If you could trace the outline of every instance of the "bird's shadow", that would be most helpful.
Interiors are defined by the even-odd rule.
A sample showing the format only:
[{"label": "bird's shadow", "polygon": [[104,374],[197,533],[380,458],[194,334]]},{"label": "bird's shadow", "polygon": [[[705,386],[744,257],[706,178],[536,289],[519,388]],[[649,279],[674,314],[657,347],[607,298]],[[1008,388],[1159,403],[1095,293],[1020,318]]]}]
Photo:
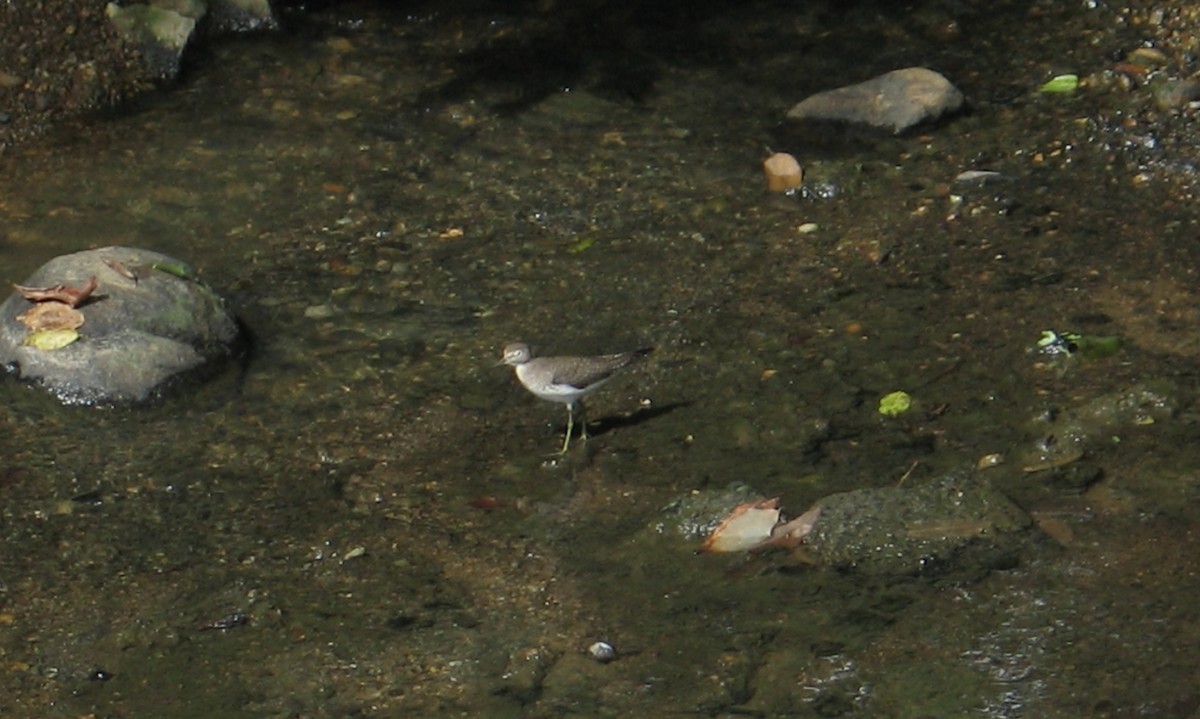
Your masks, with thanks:
[{"label": "bird's shadow", "polygon": [[636,426],[692,404],[689,400],[648,407],[643,407],[631,413],[620,415],[611,415],[598,418],[588,422],[588,434],[592,437],[599,437],[613,430]]}]

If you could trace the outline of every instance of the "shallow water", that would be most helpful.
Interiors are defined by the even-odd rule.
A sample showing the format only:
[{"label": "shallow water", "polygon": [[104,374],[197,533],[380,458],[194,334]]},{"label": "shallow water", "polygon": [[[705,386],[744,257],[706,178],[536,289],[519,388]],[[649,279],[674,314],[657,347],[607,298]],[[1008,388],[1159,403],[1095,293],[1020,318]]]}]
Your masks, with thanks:
[{"label": "shallow water", "polygon": [[[0,712],[7,716],[282,716],[731,714],[817,716],[1189,716],[1194,710],[1196,458],[1194,454],[1196,180],[1177,164],[1121,146],[1114,117],[1144,109],[1139,95],[1037,96],[1049,56],[1085,57],[1089,39],[1122,46],[1103,12],[999,6],[961,10],[967,38],[930,40],[941,13],[756,5],[731,14],[709,6],[626,9],[601,4],[555,14],[476,7],[399,15],[352,5],[317,16],[292,35],[231,41],[198,57],[183,86],[75,135],[54,137],[4,158],[0,267],[17,283],[55,254],[112,243],[143,245],[185,259],[232,302],[254,336],[250,360],[207,385],[137,409],[64,408],[13,380],[1,383],[0,492],[4,532],[0,594]],[[1034,514],[1039,526],[1017,566],[950,580],[877,578],[810,567],[797,555],[695,557],[695,544],[652,532],[662,506],[687,493],[744,480],[795,514],[830,492],[927,480],[992,452],[1008,461],[981,474]],[[903,139],[834,131],[816,136],[779,124],[786,107],[809,92],[917,62],[946,71],[972,99],[971,113]],[[596,437],[554,462],[564,412],[531,398],[496,361],[502,345],[519,338],[548,353],[588,353],[656,345],[652,359],[606,387],[590,404]],[[1175,387],[1176,411],[1152,425],[1118,424],[1066,472],[1022,472],[1046,431],[1036,420],[1152,380]],[[1056,361],[1032,350],[1045,328],[1124,338],[1116,357]],[[809,169],[805,196],[768,195],[759,168],[765,146],[796,153]],[[876,413],[877,398],[898,388],[915,395],[917,411],[892,421]],[[962,169],[996,169],[1011,178],[998,186],[951,188]],[[597,664],[583,650],[600,638],[618,647],[618,661]],[[1017,21],[1027,34],[1015,47],[1002,30]]]}]

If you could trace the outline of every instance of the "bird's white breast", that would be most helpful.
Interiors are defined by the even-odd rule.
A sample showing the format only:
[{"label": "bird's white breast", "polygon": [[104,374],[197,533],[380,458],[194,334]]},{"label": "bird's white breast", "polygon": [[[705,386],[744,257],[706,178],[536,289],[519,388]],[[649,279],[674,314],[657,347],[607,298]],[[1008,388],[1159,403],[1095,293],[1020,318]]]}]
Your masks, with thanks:
[{"label": "bird's white breast", "polygon": [[600,382],[583,389],[567,384],[554,384],[552,372],[541,366],[535,361],[520,365],[515,368],[518,379],[527,389],[542,399],[559,402],[566,404],[572,404],[581,397],[598,387]]}]

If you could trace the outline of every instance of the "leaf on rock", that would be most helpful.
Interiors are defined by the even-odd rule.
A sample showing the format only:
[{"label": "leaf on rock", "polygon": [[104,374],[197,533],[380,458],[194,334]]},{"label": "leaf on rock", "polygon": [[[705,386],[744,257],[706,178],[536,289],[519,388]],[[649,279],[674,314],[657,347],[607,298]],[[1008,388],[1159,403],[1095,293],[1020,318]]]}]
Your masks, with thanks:
[{"label": "leaf on rock", "polygon": [[76,329],[84,324],[85,319],[83,313],[64,303],[56,301],[45,301],[35,305],[15,318],[21,323],[33,330]]},{"label": "leaf on rock", "polygon": [[812,531],[821,513],[820,505],[816,505],[798,517],[786,522],[781,521],[781,512],[778,498],[743,503],[736,507],[709,536],[698,551],[702,553],[709,552],[728,552],[757,551],[772,547],[797,548]]},{"label": "leaf on rock", "polygon": [[93,275],[86,284],[78,287],[74,287],[61,284],[49,287],[30,287],[18,285],[14,285],[15,289],[27,300],[33,302],[54,301],[66,304],[71,307],[78,307],[88,299],[97,287],[97,278]]},{"label": "leaf on rock", "polygon": [[787,522],[777,525],[772,532],[771,540],[763,546],[797,547],[812,532],[821,513],[821,508],[819,504],[814,506],[799,516]]},{"label": "leaf on rock", "polygon": [[176,261],[157,261],[150,264],[151,269],[163,272],[185,280],[190,280],[195,278],[196,274],[195,270],[185,263]]},{"label": "leaf on rock", "polygon": [[737,506],[732,511],[709,536],[699,549],[700,552],[729,552],[746,551],[758,547],[770,539],[772,530],[780,520],[779,498],[774,498],[753,502],[748,502]]},{"label": "leaf on rock", "polygon": [[112,270],[126,279],[130,280],[136,285],[139,280],[139,274],[134,270],[132,270],[122,263],[116,260],[106,257],[101,257],[102,261]]},{"label": "leaf on rock", "polygon": [[46,329],[36,331],[27,336],[22,344],[44,351],[50,351],[62,348],[78,340],[80,336],[76,329]]}]

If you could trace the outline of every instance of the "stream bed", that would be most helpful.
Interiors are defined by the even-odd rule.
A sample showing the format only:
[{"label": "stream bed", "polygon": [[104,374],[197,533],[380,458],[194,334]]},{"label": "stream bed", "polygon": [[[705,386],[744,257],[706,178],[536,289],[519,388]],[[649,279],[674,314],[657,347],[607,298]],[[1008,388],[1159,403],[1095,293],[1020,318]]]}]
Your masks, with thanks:
[{"label": "stream bed", "polygon": [[[737,716],[856,717],[1193,717],[1200,709],[1196,678],[1200,450],[1196,443],[1198,221],[1195,108],[1156,105],[1152,76],[1194,74],[1185,51],[1142,76],[1120,65],[1127,52],[1181,38],[1196,19],[1183,10],[1062,3],[852,4],[597,3],[330,5],[280,33],[221,41],[195,54],[181,83],[73,130],[54,133],[0,157],[0,270],[17,284],[55,255],[114,244],[149,248],[187,261],[231,304],[252,340],[244,363],[143,407],[69,407],[8,376],[0,385],[0,714],[6,717]],[[924,485],[965,467],[1033,518],[1018,552],[1003,563],[897,576],[815,564],[801,551],[697,555],[698,543],[658,529],[673,501],[742,482],[792,515],[839,491]],[[967,95],[965,112],[902,135],[788,125],[784,113],[806,95],[911,65],[938,69]],[[528,394],[498,360],[513,340],[546,354],[601,354],[654,345],[655,353],[588,399],[592,437],[558,458],[565,412]],[[769,193],[761,169],[768,150],[792,152],[807,170],[801,192]],[[1041,84],[1067,71],[1084,78],[1075,93],[1039,93]],[[914,405],[895,417],[879,413],[879,399],[902,389]],[[1079,338],[1119,338],[1115,352],[1080,352]],[[1000,173],[984,183],[955,183],[966,170]]]}]

